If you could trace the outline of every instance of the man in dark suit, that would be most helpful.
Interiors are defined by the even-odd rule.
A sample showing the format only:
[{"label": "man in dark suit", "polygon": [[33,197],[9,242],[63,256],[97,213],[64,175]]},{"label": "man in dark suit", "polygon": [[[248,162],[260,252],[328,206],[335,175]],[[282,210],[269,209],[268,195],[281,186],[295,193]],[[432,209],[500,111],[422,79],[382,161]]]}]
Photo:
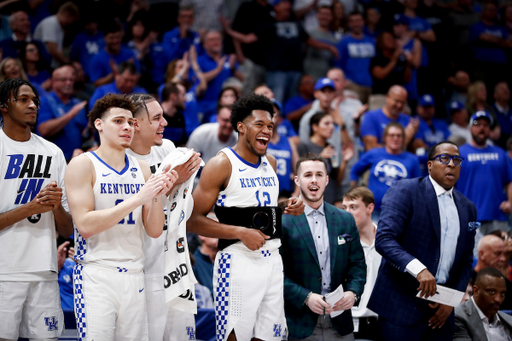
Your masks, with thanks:
[{"label": "man in dark suit", "polygon": [[488,267],[480,271],[477,276],[473,287],[474,295],[473,297],[455,308],[455,328],[454,341],[475,341],[498,340],[512,340],[512,316],[505,314],[499,310],[505,298],[506,290],[505,278],[500,271],[492,267]]},{"label": "man in dark suit", "polygon": [[[304,214],[297,216],[283,215],[283,231],[281,252],[284,269],[284,287],[285,311],[289,332],[289,340],[354,340],[351,308],[360,299],[366,280],[366,265],[355,220],[352,215],[323,201],[325,188],[329,180],[325,160],[318,154],[307,153],[298,160],[295,182],[300,188],[305,207]],[[345,296],[332,306],[324,301],[324,295],[337,289],[342,284]],[[330,312],[346,310],[340,315],[331,319]]]},{"label": "man in dark suit", "polygon": [[382,211],[376,235],[376,248],[383,258],[376,282],[368,307],[379,315],[381,330],[385,340],[451,340],[454,328],[453,307],[430,303],[415,296],[419,292],[424,299],[436,294],[437,284],[465,292],[472,270],[472,253],[474,242],[475,230],[479,225],[476,221],[476,209],[474,204],[453,187],[460,176],[462,161],[458,148],[455,144],[445,141],[435,145],[429,150],[428,163],[429,177],[401,180],[392,185],[383,198]]}]

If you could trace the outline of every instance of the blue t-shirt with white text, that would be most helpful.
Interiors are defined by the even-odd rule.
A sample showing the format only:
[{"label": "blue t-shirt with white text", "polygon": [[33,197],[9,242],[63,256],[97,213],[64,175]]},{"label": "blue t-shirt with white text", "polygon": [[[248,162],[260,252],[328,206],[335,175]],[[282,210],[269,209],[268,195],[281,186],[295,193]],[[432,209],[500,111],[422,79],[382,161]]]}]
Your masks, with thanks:
[{"label": "blue t-shirt with white text", "polygon": [[400,113],[397,120],[393,120],[387,117],[382,110],[382,108],[373,111],[367,112],[364,116],[360,129],[361,138],[364,138],[366,136],[376,136],[378,144],[383,144],[383,134],[384,130],[389,123],[393,122],[397,122],[401,124],[404,128],[409,124],[410,117],[402,113]]},{"label": "blue t-shirt with white text", "polygon": [[339,42],[337,47],[340,55],[340,58],[336,60],[337,65],[343,70],[347,79],[359,85],[368,87],[372,87],[372,78],[370,72],[370,61],[376,55],[375,41],[370,37],[364,36],[360,39],[356,39],[350,35],[348,35]]},{"label": "blue t-shirt with white text", "polygon": [[493,146],[487,146],[484,148],[478,148],[474,147],[469,144],[465,144],[459,148],[461,156],[465,159],[461,166],[460,176],[456,185],[456,188],[475,204],[477,209],[477,219],[482,222],[494,220],[507,221],[508,217],[499,209],[500,204],[508,198],[504,189],[512,180],[512,162],[503,149]]},{"label": "blue t-shirt with white text", "polygon": [[353,166],[350,173],[350,181],[358,181],[359,177],[367,170],[370,169],[370,174],[368,187],[374,195],[375,199],[375,209],[380,210],[383,196],[394,182],[402,179],[419,177],[421,175],[418,158],[413,154],[405,151],[398,155],[390,154],[383,148],[375,148],[363,154],[359,160]]}]

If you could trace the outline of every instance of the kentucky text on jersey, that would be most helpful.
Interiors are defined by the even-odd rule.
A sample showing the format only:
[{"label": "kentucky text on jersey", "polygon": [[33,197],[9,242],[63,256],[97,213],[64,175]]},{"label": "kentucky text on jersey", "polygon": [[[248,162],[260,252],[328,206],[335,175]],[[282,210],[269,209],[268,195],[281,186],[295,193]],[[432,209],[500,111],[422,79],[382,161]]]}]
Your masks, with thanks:
[{"label": "kentucky text on jersey", "polygon": [[471,153],[473,154],[468,154],[468,162],[479,161],[485,162],[488,161],[495,161],[499,160],[499,156],[498,153]]},{"label": "kentucky text on jersey", "polygon": [[275,179],[272,177],[258,177],[254,178],[240,178],[241,188],[254,187],[270,187],[277,186]]},{"label": "kentucky text on jersey", "polygon": [[22,154],[9,155],[9,161],[4,179],[23,179],[18,189],[14,204],[25,204],[33,199],[42,188],[45,178],[47,179],[51,177],[50,171],[52,156],[46,156],[46,159],[43,155],[27,154],[26,156]]},{"label": "kentucky text on jersey", "polygon": [[138,193],[143,185],[144,184],[120,184],[104,183],[100,183],[101,189],[100,195],[101,194],[134,194]]}]

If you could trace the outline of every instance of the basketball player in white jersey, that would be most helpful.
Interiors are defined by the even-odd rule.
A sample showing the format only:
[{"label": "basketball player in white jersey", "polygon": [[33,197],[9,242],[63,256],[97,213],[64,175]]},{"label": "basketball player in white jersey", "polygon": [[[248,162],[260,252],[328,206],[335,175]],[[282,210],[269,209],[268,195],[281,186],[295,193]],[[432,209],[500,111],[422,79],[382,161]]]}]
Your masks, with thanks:
[{"label": "basketball player in white jersey", "polygon": [[158,176],[151,175],[150,169],[146,162],[126,154],[125,149],[129,147],[134,133],[134,119],[135,106],[127,96],[110,94],[97,101],[89,114],[89,123],[98,130],[102,145],[95,151],[82,154],[71,161],[66,172],[65,181],[69,193],[68,200],[75,224],[75,250],[74,289],[75,311],[79,340],[93,341],[114,340],[148,340],[145,291],[143,271],[144,256],[142,249],[143,228],[151,238],[158,238],[162,233],[165,220],[161,196],[170,190],[177,178],[176,172],[165,172]]},{"label": "basketball player in white jersey", "polygon": [[33,340],[56,340],[61,335],[64,325],[59,294],[56,237],[55,231],[65,237],[71,236],[72,230],[72,221],[68,210],[64,187],[64,176],[66,164],[62,151],[55,145],[32,133],[31,130],[36,124],[40,100],[36,89],[28,82],[21,79],[10,79],[0,83],[0,109],[3,126],[0,130],[0,315],[0,340],[17,340],[19,336]]},{"label": "basketball player in white jersey", "polygon": [[[164,253],[166,249],[167,233],[168,228],[173,229],[165,224],[163,234],[155,239],[143,232],[144,272],[148,319],[148,329],[150,341],[177,341],[188,340],[195,331],[195,321],[193,313],[186,313],[167,306],[164,291]],[[175,149],[173,142],[162,138],[164,128],[167,124],[163,114],[163,109],[153,96],[146,94],[134,94],[129,96],[136,106],[135,116],[135,133],[132,142],[126,153],[147,162],[153,174],[156,171],[165,157]],[[178,174],[178,180],[176,184],[186,181],[199,167],[200,162],[199,153],[195,153],[188,162],[175,168]],[[171,212],[166,212],[166,217]],[[191,274],[192,269],[188,269]]]},{"label": "basketball player in white jersey", "polygon": [[[204,166],[199,183],[193,194],[195,205],[188,227],[190,231],[209,237],[221,237],[214,267],[214,290],[217,340],[282,340],[286,333],[286,322],[284,312],[283,287],[283,268],[278,249],[281,244],[279,238],[274,234],[275,230],[259,230],[256,222],[266,216],[267,224],[276,218],[276,211],[265,207],[276,207],[279,189],[275,158],[265,152],[273,133],[273,104],[269,99],[261,95],[251,94],[238,100],[233,104],[231,122],[238,135],[238,143],[232,148],[224,148]],[[278,205],[284,209],[284,213],[301,215],[305,206],[299,198],[291,198]],[[214,204],[219,223],[205,217]],[[232,218],[245,223],[238,225],[222,223]]]}]

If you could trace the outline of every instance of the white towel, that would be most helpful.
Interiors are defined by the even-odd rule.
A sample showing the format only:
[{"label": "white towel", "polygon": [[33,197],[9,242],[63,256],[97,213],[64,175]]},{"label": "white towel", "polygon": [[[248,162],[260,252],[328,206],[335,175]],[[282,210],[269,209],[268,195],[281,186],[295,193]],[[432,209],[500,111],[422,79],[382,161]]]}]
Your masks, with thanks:
[{"label": "white towel", "polygon": [[[193,207],[192,190],[194,178],[197,176],[197,170],[188,180],[181,184],[174,187],[171,193],[165,203],[167,210],[167,224],[168,228],[164,258],[165,273],[164,280],[164,286],[166,301],[167,304],[178,310],[196,314],[197,312],[197,306],[194,295],[194,286],[197,281],[193,273],[189,253],[186,231],[186,222],[192,213]],[[171,169],[187,162],[193,154],[193,151],[185,148],[177,148],[170,153],[162,162],[155,174],[161,174],[168,164],[171,164]],[[201,162],[202,167],[205,162]]]}]

